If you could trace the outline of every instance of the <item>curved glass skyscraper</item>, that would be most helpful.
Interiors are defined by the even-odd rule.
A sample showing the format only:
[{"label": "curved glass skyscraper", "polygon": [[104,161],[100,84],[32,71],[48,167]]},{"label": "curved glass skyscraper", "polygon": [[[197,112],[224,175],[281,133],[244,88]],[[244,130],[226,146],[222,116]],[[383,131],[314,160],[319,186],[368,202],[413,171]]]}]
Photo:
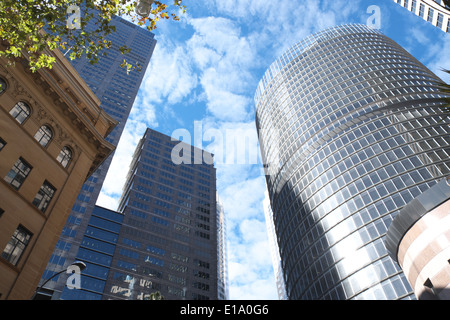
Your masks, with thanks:
[{"label": "curved glass skyscraper", "polygon": [[379,32],[362,25],[345,25],[332,28],[310,36],[292,47],[270,66],[261,80],[255,96],[257,127],[263,159],[267,165],[266,177],[287,291],[289,299],[416,299],[402,271],[389,256],[384,244],[384,238],[388,227],[400,208],[450,172],[450,140],[449,117],[440,106],[438,89],[435,83],[440,79],[393,41]]}]

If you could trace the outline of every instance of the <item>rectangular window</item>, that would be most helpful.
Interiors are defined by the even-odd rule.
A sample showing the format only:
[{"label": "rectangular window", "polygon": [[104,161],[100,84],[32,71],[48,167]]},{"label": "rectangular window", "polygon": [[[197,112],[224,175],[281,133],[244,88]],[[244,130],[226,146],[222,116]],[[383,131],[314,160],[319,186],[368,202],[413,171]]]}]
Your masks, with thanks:
[{"label": "rectangular window", "polygon": [[4,180],[7,182],[17,190],[18,190],[25,180],[32,168],[24,159],[20,158],[19,158],[12,168],[5,177]]},{"label": "rectangular window", "polygon": [[46,181],[45,181],[36,195],[32,203],[40,210],[44,213],[54,195],[56,190],[51,184]]},{"label": "rectangular window", "polygon": [[419,16],[423,18],[424,16],[425,6],[422,4],[420,4],[419,11]]},{"label": "rectangular window", "polygon": [[411,10],[414,14],[416,10],[416,0],[412,0],[412,3]]},{"label": "rectangular window", "polygon": [[431,8],[429,8],[428,14],[427,21],[432,22],[434,13],[434,10]]},{"label": "rectangular window", "polygon": [[19,226],[14,233],[12,237],[6,246],[1,256],[12,264],[16,265],[26,248],[30,241],[32,234],[27,230],[23,227],[19,225]]},{"label": "rectangular window", "polygon": [[438,13],[437,20],[437,27],[440,29],[442,29],[444,17],[441,13]]}]

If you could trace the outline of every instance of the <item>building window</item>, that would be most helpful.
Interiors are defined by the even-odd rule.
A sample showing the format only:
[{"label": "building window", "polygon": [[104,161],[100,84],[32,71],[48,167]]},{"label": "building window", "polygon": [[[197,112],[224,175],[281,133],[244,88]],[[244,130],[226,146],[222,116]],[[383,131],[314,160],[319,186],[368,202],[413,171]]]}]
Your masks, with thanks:
[{"label": "building window", "polygon": [[424,18],[424,16],[425,6],[422,4],[420,4],[419,9],[419,16],[423,18]]},{"label": "building window", "polygon": [[17,190],[19,189],[22,184],[25,180],[32,168],[24,159],[20,158],[19,158],[12,168],[8,173],[4,179],[7,182]]},{"label": "building window", "polygon": [[412,3],[411,10],[414,14],[416,10],[416,4],[417,6],[416,0],[412,0]]},{"label": "building window", "polygon": [[20,101],[11,109],[10,114],[21,124],[28,118],[31,113],[31,108],[24,102]]},{"label": "building window", "polygon": [[23,227],[19,225],[19,226],[16,230],[3,251],[1,256],[13,265],[17,264],[21,256],[25,250],[30,241],[32,234],[27,230]]},{"label": "building window", "polygon": [[36,195],[35,198],[32,203],[40,210],[44,213],[47,207],[54,195],[56,190],[51,184],[46,181],[45,181]]},{"label": "building window", "polygon": [[442,29],[444,16],[440,13],[438,13],[437,20],[437,27],[441,29]]},{"label": "building window", "polygon": [[429,8],[427,20],[428,22],[432,22],[434,13],[434,10],[431,8]]},{"label": "building window", "polygon": [[0,150],[2,150],[6,144],[6,140],[5,142],[1,137],[0,140]]},{"label": "building window", "polygon": [[41,126],[34,136],[34,137],[43,147],[47,146],[51,139],[52,139],[53,133],[49,126],[45,125],[44,125],[42,126]]},{"label": "building window", "polygon": [[66,146],[60,151],[60,152],[57,158],[57,160],[62,166],[66,168],[68,165],[72,157],[72,153],[71,149]]},{"label": "building window", "polygon": [[2,78],[0,78],[0,94],[1,94],[6,90],[7,86],[7,85],[6,81]]}]

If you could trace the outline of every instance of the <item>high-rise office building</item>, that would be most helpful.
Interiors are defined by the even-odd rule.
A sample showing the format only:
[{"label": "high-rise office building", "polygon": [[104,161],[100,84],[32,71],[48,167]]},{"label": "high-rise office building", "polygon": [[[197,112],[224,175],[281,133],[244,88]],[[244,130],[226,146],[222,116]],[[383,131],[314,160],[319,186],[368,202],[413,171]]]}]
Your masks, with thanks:
[{"label": "high-rise office building", "polygon": [[[144,29],[121,18],[114,16],[110,24],[116,26],[116,31],[106,37],[113,45],[107,52],[107,56],[100,56],[98,64],[91,65],[86,57],[70,61],[77,71],[100,100],[102,109],[119,122],[115,128],[106,139],[116,147],[139,89],[140,85],[156,44],[153,34]],[[72,263],[81,242],[91,214],[93,210],[112,159],[113,153],[91,176],[83,186],[74,205],[52,256],[42,277],[41,282],[49,278],[57,272]],[[46,284],[47,292],[52,292],[53,299],[58,299],[65,284],[65,280],[58,276]],[[127,74],[125,69],[120,66],[124,58],[128,61],[133,63],[137,62],[143,67],[141,72],[134,70]],[[123,45],[131,48],[131,52],[125,55],[120,54],[119,48]],[[86,27],[88,31],[94,28],[94,20],[91,20]]]},{"label": "high-rise office building", "polygon": [[[134,153],[118,210],[125,214],[117,249],[119,253],[112,266],[112,271],[105,289],[105,296],[111,298],[122,298],[119,288],[130,287],[130,277],[136,280],[135,289],[126,299],[136,299],[156,289],[168,300],[175,299],[217,299],[217,278],[216,173],[212,164],[204,163],[203,156],[208,158],[212,156],[207,152],[178,141],[172,141],[171,137],[148,128]],[[177,148],[181,143],[184,147],[181,151],[183,157],[188,163],[179,163],[173,158],[179,156]],[[144,280],[152,284],[148,291],[137,285]]]},{"label": "high-rise office building", "polygon": [[[223,258],[220,251],[218,232],[224,226],[218,220],[216,205],[216,176],[214,167],[198,158],[194,161],[190,154],[186,159],[190,162],[186,164],[175,164],[172,160],[173,151],[180,143],[161,133],[147,129],[134,154],[121,199],[118,212],[96,207],[88,224],[89,225],[75,258],[86,263],[88,267],[83,271],[80,290],[65,288],[60,299],[144,300],[149,298],[152,293],[159,292],[167,300],[191,299],[196,300],[219,299],[219,285],[223,290],[223,299],[226,291],[224,275],[220,262]],[[213,155],[198,149],[192,153],[207,154],[208,158]],[[195,149],[184,143],[183,153],[187,150]]]},{"label": "high-rise office building", "polygon": [[449,117],[441,106],[441,95],[435,81],[441,80],[396,43],[376,30],[358,24],[333,27],[310,36],[293,46],[271,65],[264,75],[255,94],[256,122],[263,159],[267,165],[266,176],[288,299],[415,299],[412,289],[401,270],[389,256],[383,241],[388,228],[399,209],[450,172],[450,138]]},{"label": "high-rise office building", "polygon": [[445,0],[394,0],[395,3],[397,3],[411,12],[432,24],[441,30],[445,32],[450,33],[450,5],[448,0],[446,5]]}]

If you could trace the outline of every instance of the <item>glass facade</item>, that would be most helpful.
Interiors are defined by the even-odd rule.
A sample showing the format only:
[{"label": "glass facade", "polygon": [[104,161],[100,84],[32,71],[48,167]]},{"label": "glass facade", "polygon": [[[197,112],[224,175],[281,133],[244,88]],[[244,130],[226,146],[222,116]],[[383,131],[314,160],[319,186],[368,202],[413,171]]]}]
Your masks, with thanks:
[{"label": "glass facade", "polygon": [[148,299],[151,293],[159,291],[166,300],[199,300],[218,299],[218,255],[216,199],[216,174],[213,165],[192,160],[192,164],[183,164],[175,165],[172,160],[172,151],[179,141],[172,141],[170,137],[148,128],[145,134],[135,151],[119,207],[124,216],[122,227],[111,264],[111,269],[105,286],[104,299],[114,299],[139,300]]},{"label": "glass facade", "polygon": [[[101,300],[106,281],[109,271],[123,220],[123,214],[100,207],[96,206],[93,211],[84,236],[78,250],[76,257],[76,261],[83,261],[86,265],[86,269],[83,270],[81,276],[81,289],[71,289],[65,286],[61,295],[61,300]],[[57,246],[62,246],[61,242]]]},{"label": "glass facade", "polygon": [[224,208],[220,200],[218,195],[216,193],[217,223],[217,239],[218,243],[217,245],[218,249],[217,253],[218,265],[218,300],[229,300],[228,275],[228,265],[227,254],[228,248],[227,246],[226,217]]},{"label": "glass facade", "polygon": [[284,280],[283,274],[281,266],[281,260],[274,226],[273,221],[273,213],[271,208],[269,196],[267,190],[265,193],[265,197],[263,201],[263,206],[268,237],[274,273],[277,288],[277,292],[279,300],[287,300],[287,298]]},{"label": "glass facade", "polygon": [[438,78],[396,43],[379,32],[362,25],[343,25],[320,32],[295,45],[270,66],[260,83],[255,96],[257,127],[263,159],[267,166],[266,177],[287,292],[289,299],[415,299],[413,292],[401,270],[388,255],[383,239],[394,217],[404,205],[450,172],[450,141],[449,116],[443,112],[436,82]]},{"label": "glass facade", "polygon": [[[119,122],[106,139],[117,147],[121,135],[153,52],[156,42],[153,34],[142,28],[115,15],[110,23],[116,27],[116,31],[106,37],[112,42],[112,47],[107,52],[107,56],[100,55],[98,64],[91,65],[86,57],[69,61],[101,102],[100,107]],[[83,185],[60,237],[63,242],[73,244],[67,251],[56,248],[43,276],[41,282],[48,278],[73,262],[83,238],[92,212],[100,192],[114,153],[105,160]],[[64,280],[58,281],[59,277],[55,277],[44,287],[54,291],[53,299],[58,299],[65,284]],[[132,71],[127,75],[126,70],[120,66],[124,58],[128,61],[142,65],[142,72]],[[58,158],[62,165],[66,166],[71,157],[71,151],[64,148]],[[132,50],[128,54],[122,55],[119,50],[121,45],[125,45]],[[94,18],[87,25],[84,30],[91,31],[94,27]]]},{"label": "glass facade", "polygon": [[[199,149],[191,153],[196,156],[185,158],[193,162],[175,165],[172,160],[172,151],[180,142],[153,130],[148,129],[136,149],[121,199],[118,212],[95,206],[80,245],[76,246],[72,243],[60,239],[57,245],[57,250],[69,252],[76,248],[76,254],[70,259],[84,262],[87,266],[81,276],[81,289],[71,289],[65,286],[59,299],[68,300],[142,300],[149,299],[152,293],[158,292],[167,300],[178,300],[182,299],[195,300],[224,299],[228,298],[227,283],[225,221],[224,210],[216,201],[215,169],[212,164],[196,161]],[[66,265],[68,261],[60,255],[54,255],[49,262],[55,265]],[[72,219],[70,223],[79,224],[81,220]],[[60,281],[66,281],[67,277],[61,277]],[[208,160],[213,156],[207,152]],[[52,273],[43,276],[49,278]],[[185,145],[183,152],[187,150]]]}]

